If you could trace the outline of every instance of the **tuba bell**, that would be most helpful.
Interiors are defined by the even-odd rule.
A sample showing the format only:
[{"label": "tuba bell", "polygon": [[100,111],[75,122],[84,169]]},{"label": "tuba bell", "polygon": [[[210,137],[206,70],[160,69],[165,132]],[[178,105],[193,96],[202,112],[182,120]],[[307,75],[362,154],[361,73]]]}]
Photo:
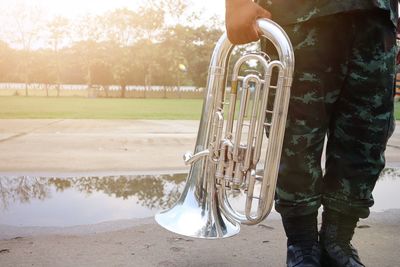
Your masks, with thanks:
[{"label": "tuba bell", "polygon": [[[211,239],[233,236],[240,231],[240,224],[254,225],[266,218],[272,209],[283,141],[294,66],[294,53],[289,38],[280,26],[268,19],[260,19],[256,21],[263,36],[276,48],[279,60],[271,60],[264,52],[251,52],[243,55],[234,63],[230,90],[226,88],[228,76],[228,66],[234,46],[229,41],[225,33],[218,41],[212,55],[202,112],[194,154],[188,153],[184,156],[185,163],[191,165],[185,187],[178,202],[171,209],[158,213],[155,217],[157,223],[168,230],[186,236]],[[230,195],[238,192],[245,195],[244,211],[240,211],[234,208],[230,200]],[[260,176],[256,169],[262,154],[264,155],[264,172]],[[256,65],[260,71],[242,75],[249,64]]]}]

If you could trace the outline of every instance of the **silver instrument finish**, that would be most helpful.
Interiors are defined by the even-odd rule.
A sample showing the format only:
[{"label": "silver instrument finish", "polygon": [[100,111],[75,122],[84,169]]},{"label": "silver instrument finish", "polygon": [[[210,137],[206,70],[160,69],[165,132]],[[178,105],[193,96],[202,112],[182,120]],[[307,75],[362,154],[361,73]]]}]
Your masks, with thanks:
[{"label": "silver instrument finish", "polygon": [[[173,232],[186,236],[209,239],[233,236],[239,232],[241,224],[257,224],[270,213],[273,202],[284,134],[294,65],[294,55],[290,40],[280,26],[270,20],[260,18],[256,23],[263,34],[275,47],[279,56],[279,60],[270,61],[261,53],[250,53],[241,57],[234,65],[229,99],[226,88],[228,63],[233,47],[225,34],[219,39],[212,56],[199,128],[194,155],[187,153],[184,157],[186,163],[191,165],[185,188],[178,202],[170,209],[157,214],[155,218],[160,225]],[[233,191],[245,192],[246,196],[245,211],[241,212],[234,209],[228,199],[228,194]],[[244,64],[252,60],[256,61],[262,70],[262,75],[251,74],[240,76],[240,71]],[[264,131],[268,133],[264,166],[263,176],[256,175],[256,166],[260,159],[263,141],[266,137]],[[277,84],[271,84],[272,73],[277,73]],[[262,186],[256,194],[255,185],[258,181]],[[228,99],[230,103],[225,115],[224,108]],[[254,202],[257,203],[256,212],[252,211]],[[253,91],[252,102],[249,97]],[[244,117],[249,116],[246,124]],[[247,133],[242,132],[247,126]],[[241,97],[237,98],[240,90]],[[239,100],[240,106],[235,105]],[[273,98],[273,103],[268,102]]]}]

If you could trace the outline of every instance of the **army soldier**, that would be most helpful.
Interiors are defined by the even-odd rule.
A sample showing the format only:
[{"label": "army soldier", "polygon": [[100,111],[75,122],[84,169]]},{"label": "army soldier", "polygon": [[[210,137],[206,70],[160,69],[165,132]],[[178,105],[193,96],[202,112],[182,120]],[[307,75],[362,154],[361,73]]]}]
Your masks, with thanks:
[{"label": "army soldier", "polygon": [[[259,17],[271,18],[282,26],[291,39],[294,49],[296,63],[287,123],[276,194],[275,208],[281,215],[284,228],[288,239],[287,266],[363,266],[356,251],[350,242],[359,219],[368,217],[370,208],[374,203],[372,192],[379,175],[385,164],[384,153],[388,139],[394,130],[393,110],[396,48],[397,0],[356,0],[350,1],[328,0],[297,0],[268,0],[258,5],[249,0],[226,0],[226,26],[229,39],[236,45],[258,40],[258,30],[254,21]],[[326,165],[324,171],[320,168],[325,136],[327,136]],[[317,212],[323,204],[322,224],[319,233],[317,227]]]}]

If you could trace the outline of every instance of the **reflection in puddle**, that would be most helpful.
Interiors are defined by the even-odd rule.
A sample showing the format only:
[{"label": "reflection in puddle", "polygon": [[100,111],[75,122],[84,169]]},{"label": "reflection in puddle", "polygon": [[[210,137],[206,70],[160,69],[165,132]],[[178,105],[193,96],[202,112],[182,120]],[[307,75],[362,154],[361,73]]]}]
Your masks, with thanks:
[{"label": "reflection in puddle", "polygon": [[0,224],[4,224],[20,226],[65,226],[95,223],[112,220],[150,217],[155,214],[158,210],[168,208],[177,200],[184,185],[187,174],[178,174],[174,175],[142,176],[115,176],[93,177],[67,178],[21,177],[0,177]]},{"label": "reflection in puddle", "polygon": [[[167,208],[175,203],[184,187],[187,174],[174,174],[176,175],[136,176],[115,176],[66,178],[26,177],[0,177],[0,224],[19,226],[67,226],[98,223],[104,221],[150,217],[160,210]],[[400,209],[400,169],[385,169],[377,184],[374,192],[375,204],[371,211],[381,211],[389,209]]]}]

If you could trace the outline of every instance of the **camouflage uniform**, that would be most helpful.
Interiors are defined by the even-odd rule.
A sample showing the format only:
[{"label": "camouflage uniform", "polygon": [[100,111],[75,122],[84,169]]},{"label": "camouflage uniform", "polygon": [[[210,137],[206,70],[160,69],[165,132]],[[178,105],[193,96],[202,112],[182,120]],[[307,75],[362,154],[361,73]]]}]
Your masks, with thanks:
[{"label": "camouflage uniform", "polygon": [[[373,204],[372,191],[379,175],[385,164],[384,153],[387,141],[393,131],[393,113],[395,58],[396,53],[395,36],[395,29],[397,14],[397,1],[371,0],[350,1],[322,0],[318,1],[302,0],[295,1],[277,0],[267,2],[265,8],[271,11],[274,20],[282,25],[293,43],[296,63],[286,132],[276,193],[276,210],[286,217],[311,214],[317,210],[321,205],[340,212],[364,218],[369,215],[369,209]],[[321,167],[321,158],[325,135],[328,135],[325,174]]]}]

